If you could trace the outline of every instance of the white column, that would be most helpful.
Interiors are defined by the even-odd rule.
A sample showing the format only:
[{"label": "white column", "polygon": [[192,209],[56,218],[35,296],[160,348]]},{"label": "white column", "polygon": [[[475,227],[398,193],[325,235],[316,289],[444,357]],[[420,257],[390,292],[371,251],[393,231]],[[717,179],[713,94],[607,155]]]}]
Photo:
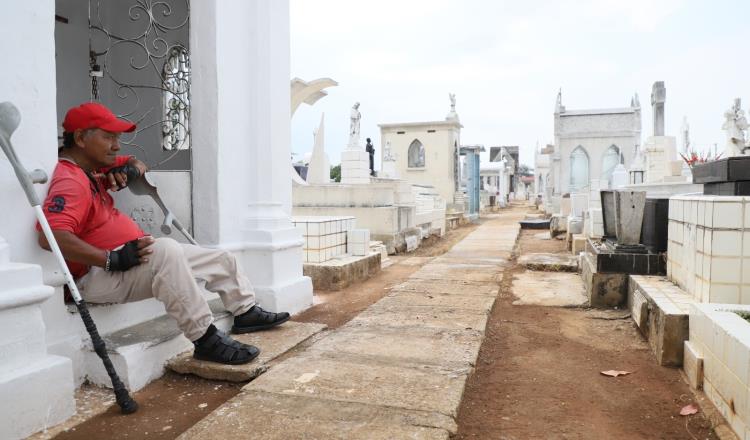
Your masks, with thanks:
[{"label": "white column", "polygon": [[[0,160],[0,198],[5,215],[0,224],[0,354],[0,439],[23,438],[35,432],[63,421],[75,412],[73,373],[71,359],[48,354],[46,328],[54,338],[79,331],[50,321],[47,310],[43,313],[41,305],[55,292],[53,288],[43,285],[41,266],[18,263],[31,261],[53,267],[50,255],[39,248],[33,226],[35,217],[8,161],[3,156]],[[55,0],[41,0],[32,2],[6,2],[0,15],[0,39],[3,43],[3,67],[0,71],[0,101],[10,101],[16,105],[22,116],[21,124],[11,138],[20,159],[28,169],[43,168],[50,174],[56,162],[57,143],[54,29]],[[45,191],[43,186],[36,186],[41,195]]]},{"label": "white column", "polygon": [[195,229],[198,241],[207,245],[228,249],[237,253],[253,284],[261,307],[275,311],[298,312],[312,305],[312,285],[310,279],[302,275],[302,238],[290,223],[291,199],[290,164],[289,5],[287,0],[209,0],[192,3],[191,19],[192,83],[194,184],[193,189]]}]

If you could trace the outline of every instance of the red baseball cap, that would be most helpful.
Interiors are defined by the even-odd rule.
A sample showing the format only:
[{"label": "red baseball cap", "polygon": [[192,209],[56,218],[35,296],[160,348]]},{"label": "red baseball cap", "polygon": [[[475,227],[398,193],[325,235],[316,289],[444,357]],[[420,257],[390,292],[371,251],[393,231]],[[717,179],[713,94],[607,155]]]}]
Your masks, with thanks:
[{"label": "red baseball cap", "polygon": [[99,128],[107,131],[116,133],[123,132],[131,132],[136,129],[136,125],[130,122],[117,118],[108,108],[101,104],[93,102],[88,102],[68,110],[63,122],[63,127],[66,132],[73,132],[78,129],[84,129]]}]

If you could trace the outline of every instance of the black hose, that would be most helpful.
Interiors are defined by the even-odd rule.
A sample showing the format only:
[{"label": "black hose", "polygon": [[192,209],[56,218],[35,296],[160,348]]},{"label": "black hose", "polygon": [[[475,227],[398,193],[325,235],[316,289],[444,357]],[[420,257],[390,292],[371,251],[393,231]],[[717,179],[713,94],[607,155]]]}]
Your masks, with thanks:
[{"label": "black hose", "polygon": [[117,404],[119,405],[123,414],[130,414],[136,412],[138,408],[137,402],[130,396],[128,391],[119,377],[108,355],[105,343],[99,334],[96,326],[90,314],[85,302],[82,298],[76,305],[85,326],[90,336],[94,350],[101,359],[108,374],[111,380]]}]

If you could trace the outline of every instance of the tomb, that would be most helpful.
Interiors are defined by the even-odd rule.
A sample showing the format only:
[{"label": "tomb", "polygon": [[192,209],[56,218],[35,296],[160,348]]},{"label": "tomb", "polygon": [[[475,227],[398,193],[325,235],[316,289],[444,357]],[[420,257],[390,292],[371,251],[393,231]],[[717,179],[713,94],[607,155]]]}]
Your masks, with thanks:
[{"label": "tomb", "polygon": [[587,239],[586,250],[582,259],[582,272],[592,307],[607,307],[620,306],[626,302],[628,295],[628,276],[632,274],[653,275],[665,273],[665,266],[662,254],[649,250],[641,241],[646,200],[646,192],[621,191],[601,191],[604,236],[602,240]]},{"label": "tomb", "polygon": [[640,142],[641,132],[641,109],[637,94],[632,98],[629,106],[617,108],[576,110],[569,110],[563,105],[561,91],[557,96],[554,112],[554,145],[549,145],[536,155],[537,166],[541,165],[542,170],[550,169],[545,180],[545,196],[543,202],[548,213],[553,214],[558,212],[560,199],[563,195],[590,191],[592,181],[597,180],[601,189],[607,189],[612,187],[613,174],[618,164],[628,167]]},{"label": "tomb", "polygon": [[455,110],[455,96],[451,94],[451,110],[443,121],[392,123],[379,124],[381,141],[381,161],[387,144],[394,160],[389,171],[412,184],[432,186],[440,197],[446,204],[447,215],[464,214],[465,197],[461,189],[460,152],[460,134],[463,127]]},{"label": "tomb", "polygon": [[[390,254],[406,250],[408,241],[416,247],[422,239],[432,234],[441,236],[446,232],[445,203],[434,186],[426,184],[414,184],[398,178],[400,172],[396,163],[398,155],[389,145],[383,161],[384,172],[379,176],[371,176],[370,155],[361,144],[359,136],[359,126],[361,115],[358,102],[351,109],[349,141],[341,157],[341,182],[307,182],[293,185],[293,201],[292,214],[296,217],[304,217],[309,220],[315,217],[325,218],[330,216],[355,218],[359,228],[368,230],[372,239],[381,242]],[[315,139],[316,148],[324,150],[322,135],[324,129],[322,122]],[[331,259],[324,254],[322,261],[307,261],[311,264],[321,263]],[[307,255],[316,258],[313,251]],[[335,265],[340,265],[341,261],[336,261]]]}]

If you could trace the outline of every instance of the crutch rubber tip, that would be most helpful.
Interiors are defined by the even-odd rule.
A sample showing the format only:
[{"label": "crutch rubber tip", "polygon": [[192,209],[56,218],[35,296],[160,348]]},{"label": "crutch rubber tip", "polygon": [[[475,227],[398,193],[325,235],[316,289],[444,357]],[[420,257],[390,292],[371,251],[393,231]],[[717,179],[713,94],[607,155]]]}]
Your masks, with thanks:
[{"label": "crutch rubber tip", "polygon": [[139,407],[137,403],[134,399],[130,398],[119,404],[122,413],[125,414],[130,414],[135,413],[138,409]]}]

